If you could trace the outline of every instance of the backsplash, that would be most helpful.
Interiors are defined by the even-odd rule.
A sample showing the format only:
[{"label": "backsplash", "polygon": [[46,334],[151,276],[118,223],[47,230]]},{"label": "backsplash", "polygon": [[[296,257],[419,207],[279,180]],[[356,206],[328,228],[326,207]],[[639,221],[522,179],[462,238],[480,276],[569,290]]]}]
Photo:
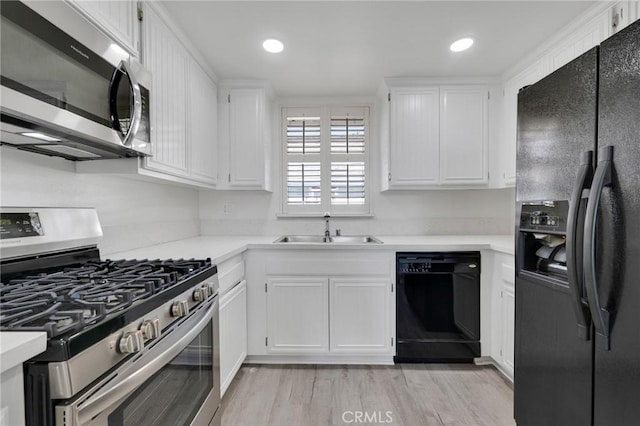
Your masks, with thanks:
[{"label": "backsplash", "polygon": [[102,253],[106,254],[195,236],[199,235],[198,194],[196,190],[110,175],[76,174],[73,162],[58,158],[53,158],[2,147],[0,151],[1,161],[0,206],[93,207],[97,209],[104,235],[99,247]]},{"label": "backsplash", "polygon": [[[345,234],[402,235],[412,235],[511,234],[514,229],[514,188],[510,189],[409,191],[397,191],[374,194],[373,202],[374,218],[331,218],[332,233],[337,227]],[[201,234],[206,235],[277,235],[290,233],[295,234],[320,234],[324,232],[324,221],[321,217],[309,219],[276,217],[280,201],[278,194],[258,191],[202,191],[200,197]]]}]

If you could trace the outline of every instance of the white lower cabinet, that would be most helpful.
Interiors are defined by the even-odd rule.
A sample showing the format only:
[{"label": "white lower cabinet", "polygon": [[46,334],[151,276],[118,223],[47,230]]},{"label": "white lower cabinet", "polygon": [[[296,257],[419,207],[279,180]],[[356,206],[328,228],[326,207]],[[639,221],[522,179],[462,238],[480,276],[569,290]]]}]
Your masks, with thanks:
[{"label": "white lower cabinet", "polygon": [[328,325],[328,280],[324,278],[294,277],[274,277],[267,280],[267,340],[266,345],[270,353],[325,353],[328,349],[329,334]]},{"label": "white lower cabinet", "polygon": [[493,265],[493,281],[494,293],[493,302],[494,310],[492,319],[493,323],[492,329],[493,341],[492,357],[502,371],[513,380],[514,368],[515,320],[515,273],[514,256],[502,253],[495,253]]},{"label": "white lower cabinet", "polygon": [[502,299],[501,310],[503,321],[502,346],[501,353],[501,362],[506,373],[511,377],[513,377],[514,369],[514,347],[515,325],[515,293],[513,284],[504,283],[502,290]]},{"label": "white lower cabinet", "polygon": [[232,380],[242,364],[247,354],[247,290],[246,281],[245,279],[231,290],[221,297],[220,308],[220,355],[221,395],[224,395]]},{"label": "white lower cabinet", "polygon": [[388,352],[392,346],[391,335],[391,296],[391,284],[389,279],[374,278],[368,279],[339,277],[329,279],[330,305],[330,331],[331,351],[352,353],[365,352]]},{"label": "white lower cabinet", "polygon": [[263,362],[280,362],[284,360],[295,362],[367,362],[380,363],[391,362],[395,349],[393,342],[395,335],[394,313],[395,257],[393,252],[374,252],[358,250],[338,250],[325,249],[290,251],[251,250],[247,257],[248,301],[248,354],[250,361]]}]

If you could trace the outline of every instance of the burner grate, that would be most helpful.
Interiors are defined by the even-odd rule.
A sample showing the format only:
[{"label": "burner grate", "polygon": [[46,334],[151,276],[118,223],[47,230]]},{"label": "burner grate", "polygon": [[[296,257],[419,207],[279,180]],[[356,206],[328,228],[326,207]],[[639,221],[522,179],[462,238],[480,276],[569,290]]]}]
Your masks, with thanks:
[{"label": "burner grate", "polygon": [[138,302],[152,297],[180,283],[204,269],[211,266],[210,260],[180,259],[176,260],[119,260],[91,261],[48,274],[29,275],[0,284],[0,330],[47,331],[49,338],[73,331],[78,331],[89,325],[97,323],[108,315],[115,315]]}]

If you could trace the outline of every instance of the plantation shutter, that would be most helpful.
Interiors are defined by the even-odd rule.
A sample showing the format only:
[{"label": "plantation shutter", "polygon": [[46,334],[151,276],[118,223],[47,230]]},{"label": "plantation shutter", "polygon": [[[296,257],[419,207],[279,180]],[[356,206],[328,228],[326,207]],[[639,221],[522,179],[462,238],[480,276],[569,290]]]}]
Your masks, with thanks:
[{"label": "plantation shutter", "polygon": [[286,114],[285,118],[286,172],[286,203],[291,206],[320,205],[322,195],[321,174],[322,170],[321,163],[321,128],[320,111],[316,109],[289,108],[285,110]]},{"label": "plantation shutter", "polygon": [[283,184],[282,213],[289,215],[321,215],[325,212],[353,215],[370,214],[370,206],[368,184],[368,168],[369,111],[368,107],[324,106],[326,107],[283,107]]},{"label": "plantation shutter", "polygon": [[364,205],[366,200],[366,169],[365,158],[367,136],[366,132],[368,113],[368,108],[354,108],[336,107],[331,109],[330,128],[331,170],[331,204],[337,206]]}]

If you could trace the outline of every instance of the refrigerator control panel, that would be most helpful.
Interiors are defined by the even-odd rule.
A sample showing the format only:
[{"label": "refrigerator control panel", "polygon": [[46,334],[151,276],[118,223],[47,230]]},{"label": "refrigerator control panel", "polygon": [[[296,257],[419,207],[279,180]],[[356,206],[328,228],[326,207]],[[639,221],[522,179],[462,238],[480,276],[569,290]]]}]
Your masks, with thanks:
[{"label": "refrigerator control panel", "polygon": [[521,231],[528,231],[550,233],[558,233],[562,234],[566,233],[566,228],[568,209],[568,201],[563,200],[561,201],[548,201],[526,202],[522,203],[522,207],[519,226]]}]

